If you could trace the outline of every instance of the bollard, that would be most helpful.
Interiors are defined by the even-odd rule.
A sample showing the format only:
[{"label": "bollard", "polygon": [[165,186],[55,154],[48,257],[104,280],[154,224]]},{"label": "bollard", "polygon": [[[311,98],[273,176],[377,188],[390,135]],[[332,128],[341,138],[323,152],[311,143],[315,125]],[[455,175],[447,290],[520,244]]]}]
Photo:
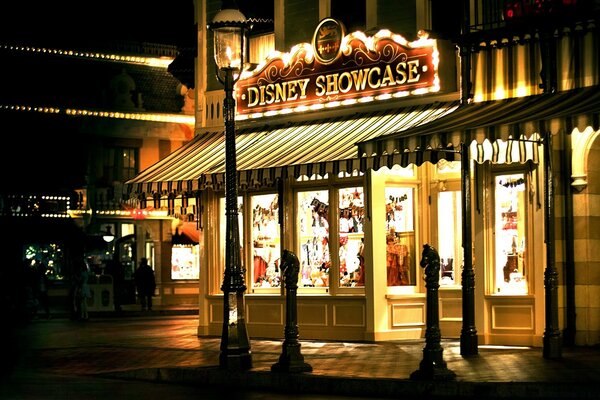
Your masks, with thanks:
[{"label": "bollard", "polygon": [[299,267],[300,263],[296,255],[288,250],[283,250],[281,269],[284,276],[284,282],[286,294],[286,315],[285,338],[282,347],[282,353],[279,358],[278,362],[272,365],[271,371],[276,372],[312,372],[312,366],[304,362],[304,358],[299,350],[301,346],[298,340],[299,332],[297,322],[297,306],[296,302],[298,283]]},{"label": "bollard", "polygon": [[445,361],[443,359],[443,350],[440,344],[441,336],[439,325],[439,317],[438,296],[440,265],[440,258],[437,250],[428,244],[424,244],[420,266],[425,269],[425,278],[427,291],[426,308],[427,306],[426,323],[426,332],[425,334],[426,344],[423,350],[423,360],[421,361],[419,369],[410,374],[410,378],[416,380],[452,380],[456,378],[456,374],[447,368]]}]

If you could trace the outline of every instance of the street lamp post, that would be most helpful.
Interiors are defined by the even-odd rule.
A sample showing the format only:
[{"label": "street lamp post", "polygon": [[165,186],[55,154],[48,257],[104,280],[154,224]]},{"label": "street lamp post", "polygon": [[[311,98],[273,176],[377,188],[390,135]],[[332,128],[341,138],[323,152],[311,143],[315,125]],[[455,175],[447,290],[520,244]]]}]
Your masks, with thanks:
[{"label": "street lamp post", "polygon": [[226,205],[225,268],[222,289],[224,296],[223,324],[219,360],[220,367],[232,370],[246,370],[252,367],[250,344],[245,321],[244,293],[246,289],[245,280],[245,270],[242,265],[240,252],[238,214],[235,121],[235,100],[233,96],[234,85],[243,70],[244,58],[245,31],[248,27],[248,22],[232,0],[223,0],[221,9],[207,27],[214,32],[214,55],[217,68],[216,77],[224,86],[225,96],[223,104],[223,113],[225,124],[225,189]]}]

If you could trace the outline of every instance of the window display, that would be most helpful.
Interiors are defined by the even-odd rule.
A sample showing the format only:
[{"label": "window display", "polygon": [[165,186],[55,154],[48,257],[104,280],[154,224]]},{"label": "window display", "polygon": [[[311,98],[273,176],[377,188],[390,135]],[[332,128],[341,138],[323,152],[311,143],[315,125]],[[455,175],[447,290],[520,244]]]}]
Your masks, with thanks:
[{"label": "window display", "polygon": [[414,208],[413,189],[404,187],[389,187],[385,189],[386,205],[386,250],[387,282],[388,286],[398,286],[415,285],[415,255]]},{"label": "window display", "polygon": [[462,220],[461,191],[444,191],[438,193],[438,208],[437,212],[438,226],[438,248],[440,259],[440,285],[445,286],[455,285],[459,283],[462,261]]},{"label": "window display", "polygon": [[278,194],[266,194],[262,195],[252,196],[251,200],[252,212],[252,245],[253,263],[251,277],[252,275],[252,286],[257,288],[264,287],[262,288],[280,287],[280,283],[281,275],[279,270],[280,258],[280,232],[279,217]]},{"label": "window display", "polygon": [[526,233],[525,229],[526,199],[526,179],[523,173],[505,175],[495,176],[495,240],[496,272],[495,277],[497,294],[528,294],[526,256]]},{"label": "window display", "polygon": [[48,243],[46,244],[31,244],[24,246],[24,257],[26,265],[30,267],[34,267],[43,266],[45,275],[47,276],[48,280],[62,280],[65,278],[64,263],[64,255],[61,245],[54,243]]},{"label": "window display", "polygon": [[339,253],[340,287],[364,287],[364,255],[363,257],[364,243],[363,223],[364,215],[364,194],[362,186],[353,188],[343,188],[338,190],[339,204]]},{"label": "window display", "polygon": [[171,277],[173,280],[188,279],[199,279],[199,245],[173,245],[172,250],[171,265]]},{"label": "window display", "polygon": [[300,279],[299,287],[329,287],[329,281],[330,255],[329,252],[329,224],[328,220],[329,198],[327,189],[314,191],[298,192],[297,196],[298,206],[298,213],[297,217],[299,233],[299,240],[300,250],[299,259],[301,264]]}]

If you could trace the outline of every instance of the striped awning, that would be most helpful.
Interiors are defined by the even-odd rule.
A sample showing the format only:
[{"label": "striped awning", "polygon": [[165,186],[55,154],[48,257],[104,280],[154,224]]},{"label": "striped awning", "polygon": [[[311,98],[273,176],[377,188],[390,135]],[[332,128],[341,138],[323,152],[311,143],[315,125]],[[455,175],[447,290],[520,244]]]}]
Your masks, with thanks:
[{"label": "striped awning", "polygon": [[[366,141],[394,132],[399,132],[438,119],[458,108],[459,102],[446,102],[411,106],[399,109],[347,116],[301,123],[291,123],[284,126],[264,127],[260,129],[241,129],[236,134],[237,168],[240,187],[271,185],[277,178],[290,176],[294,177],[331,174],[342,172],[365,171],[367,167],[358,156],[357,142]],[[194,139],[162,160],[151,166],[127,182],[130,193],[137,196],[150,196],[189,193],[209,187],[218,188],[224,184],[225,160],[225,140],[223,131],[198,134]]]},{"label": "striped awning", "polygon": [[453,157],[458,160],[459,154],[454,153],[461,143],[470,145],[471,158],[479,162],[488,161],[501,163],[536,161],[538,140],[548,133],[555,135],[561,132],[570,132],[575,128],[582,130],[589,126],[599,130],[600,100],[600,91],[598,86],[594,86],[556,93],[476,103],[461,106],[451,113],[432,122],[399,132],[368,139],[358,144],[360,155],[365,158],[367,165],[375,169],[385,165],[394,164],[404,165],[412,157],[418,156],[417,164],[425,160],[434,161],[438,159]]}]

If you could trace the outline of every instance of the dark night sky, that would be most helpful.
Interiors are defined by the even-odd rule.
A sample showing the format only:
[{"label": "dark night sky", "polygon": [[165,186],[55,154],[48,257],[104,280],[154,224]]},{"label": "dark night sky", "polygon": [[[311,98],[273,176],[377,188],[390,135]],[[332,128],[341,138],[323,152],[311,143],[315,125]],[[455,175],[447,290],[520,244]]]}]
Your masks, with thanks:
[{"label": "dark night sky", "polygon": [[3,1],[0,7],[0,41],[5,42],[9,40],[32,41],[36,44],[67,38],[76,38],[81,41],[91,41],[99,38],[110,41],[115,39],[178,45],[189,40],[195,40],[193,0],[173,0],[169,1],[147,0],[112,0],[48,1],[30,2],[22,1]]},{"label": "dark night sky", "polygon": [[[196,40],[193,0],[175,0],[167,1],[149,0],[43,1],[20,1],[14,3],[5,1],[0,4],[0,45],[17,44],[63,49],[87,44],[91,47],[117,41],[134,41],[183,46]],[[0,134],[2,141],[0,148],[0,168],[4,189],[11,191],[56,189],[59,185],[81,187],[81,174],[74,171],[84,171],[86,153],[76,144],[83,139],[73,136],[77,131],[77,119],[56,116],[50,119],[37,114],[3,113]],[[0,81],[3,85],[14,80],[19,89],[26,92],[29,83],[12,76],[5,76]],[[81,93],[85,93],[91,85],[87,83],[81,86]],[[9,98],[0,102],[13,103]],[[36,104],[35,99],[30,102]]]}]

